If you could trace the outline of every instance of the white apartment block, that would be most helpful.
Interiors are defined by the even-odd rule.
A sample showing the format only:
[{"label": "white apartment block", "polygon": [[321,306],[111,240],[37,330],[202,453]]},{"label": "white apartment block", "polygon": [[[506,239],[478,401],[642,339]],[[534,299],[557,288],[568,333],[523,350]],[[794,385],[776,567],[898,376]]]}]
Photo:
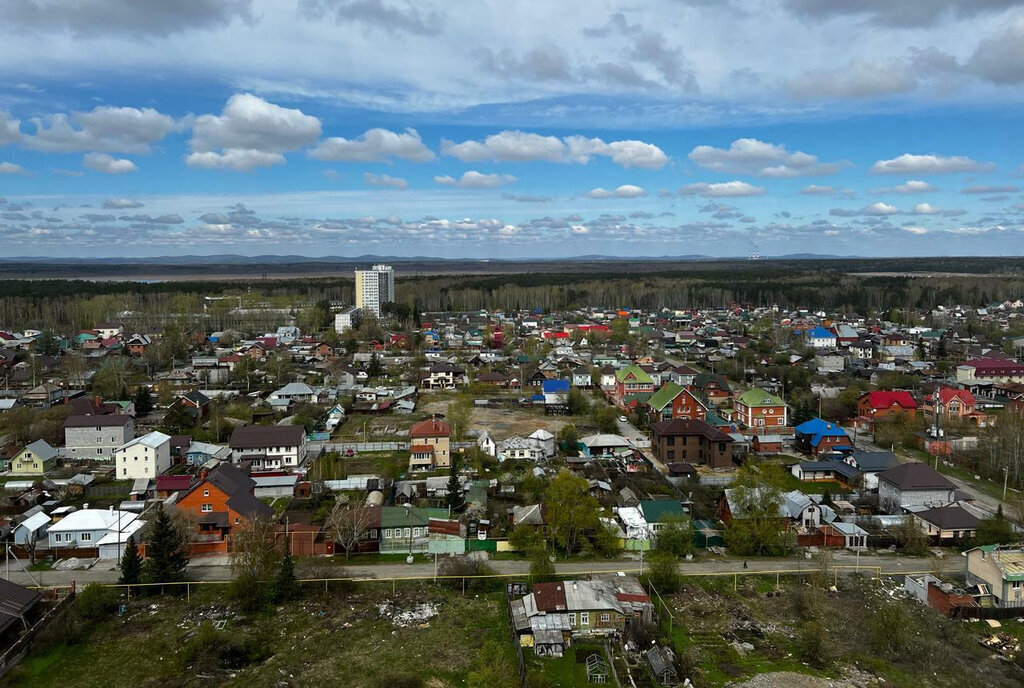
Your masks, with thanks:
[{"label": "white apartment block", "polygon": [[116,475],[117,479],[153,479],[170,469],[171,465],[170,446],[170,436],[154,430],[125,444],[114,451]]},{"label": "white apartment block", "polygon": [[378,319],[381,315],[382,304],[394,301],[395,292],[394,287],[394,272],[392,266],[379,264],[373,266],[371,270],[355,270],[355,281],[356,308],[365,313],[373,313]]}]

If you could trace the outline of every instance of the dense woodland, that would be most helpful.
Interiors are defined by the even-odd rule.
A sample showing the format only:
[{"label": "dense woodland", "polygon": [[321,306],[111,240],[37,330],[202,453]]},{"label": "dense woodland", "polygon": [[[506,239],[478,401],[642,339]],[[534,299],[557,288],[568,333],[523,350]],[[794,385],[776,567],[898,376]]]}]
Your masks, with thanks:
[{"label": "dense woodland", "polygon": [[[513,310],[526,309],[561,310],[593,305],[646,309],[716,307],[735,302],[748,306],[840,310],[864,314],[955,305],[982,306],[993,302],[1024,297],[1024,260],[998,259],[982,262],[972,259],[871,260],[737,261],[729,263],[685,263],[653,262],[645,269],[634,263],[635,272],[625,272],[610,262],[602,273],[591,263],[566,263],[564,271],[482,275],[405,276],[397,279],[398,302],[413,311]],[[353,302],[353,282],[346,277],[143,283],[52,280],[0,280],[0,326],[73,331],[115,318],[138,327],[158,327],[170,320],[208,330],[229,328],[248,329],[279,322],[282,310],[295,315],[319,302]]]}]

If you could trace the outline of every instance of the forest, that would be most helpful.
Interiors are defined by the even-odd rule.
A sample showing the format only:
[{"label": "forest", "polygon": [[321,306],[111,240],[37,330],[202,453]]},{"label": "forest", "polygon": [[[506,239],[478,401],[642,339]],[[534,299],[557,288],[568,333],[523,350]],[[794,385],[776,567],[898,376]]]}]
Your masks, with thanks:
[{"label": "forest", "polygon": [[[749,307],[771,306],[828,310],[862,314],[963,305],[974,307],[1024,297],[1024,261],[1013,259],[886,259],[878,260],[820,260],[689,262],[652,261],[645,267],[635,261],[622,265],[607,262],[605,271],[596,271],[594,262],[565,262],[564,270],[476,275],[400,275],[396,287],[398,302],[415,311],[451,311],[540,309],[554,311],[588,306],[640,308],[646,310],[720,307],[734,303]],[[238,280],[174,281],[153,283],[75,280],[0,280],[0,327],[74,331],[112,318],[141,327],[161,325],[170,319],[181,323],[202,320],[207,331],[254,324],[262,312],[273,313],[273,321],[284,311],[298,312],[319,302],[352,303],[354,288],[350,278],[297,277]]]}]

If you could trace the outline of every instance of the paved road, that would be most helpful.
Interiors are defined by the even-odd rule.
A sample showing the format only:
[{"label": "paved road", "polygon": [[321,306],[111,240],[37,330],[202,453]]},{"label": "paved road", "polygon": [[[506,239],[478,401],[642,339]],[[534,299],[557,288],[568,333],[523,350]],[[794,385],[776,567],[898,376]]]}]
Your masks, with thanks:
[{"label": "paved road", "polygon": [[[723,558],[703,559],[679,563],[680,573],[694,575],[726,575],[730,573],[777,572],[800,571],[816,568],[816,563],[802,557],[751,559],[746,562],[749,568],[745,571],[741,560]],[[73,582],[80,586],[95,582],[112,583],[117,581],[118,573],[108,561],[87,570],[33,572],[31,577],[13,566],[8,579],[18,583],[28,585],[55,586],[69,585]],[[883,573],[920,572],[934,571],[936,567],[929,559],[900,557],[895,555],[863,555],[859,557],[850,552],[836,552],[833,563],[843,571],[853,571],[858,566],[865,569],[880,568]],[[347,568],[347,576],[375,579],[430,578],[434,575],[434,566],[420,555],[414,564],[393,564],[352,565]],[[565,562],[557,564],[556,569],[559,574],[578,575],[620,571],[638,574],[641,566],[639,559],[624,559],[615,561]],[[189,578],[198,581],[223,581],[231,577],[230,567],[222,560],[199,559],[192,562],[189,568]],[[491,561],[492,567],[500,574],[528,574],[530,562],[517,560]],[[942,571],[959,572],[964,568],[963,558],[950,554],[937,563]]]}]

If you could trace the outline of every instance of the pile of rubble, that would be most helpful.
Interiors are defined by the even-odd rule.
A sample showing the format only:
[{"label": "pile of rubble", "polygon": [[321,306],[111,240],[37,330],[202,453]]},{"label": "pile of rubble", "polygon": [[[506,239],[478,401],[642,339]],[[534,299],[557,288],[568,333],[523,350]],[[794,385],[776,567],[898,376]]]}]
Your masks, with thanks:
[{"label": "pile of rubble", "polygon": [[426,602],[417,604],[404,608],[395,602],[389,600],[378,604],[377,607],[379,618],[388,618],[392,624],[398,627],[416,627],[423,628],[429,625],[429,620],[439,615],[439,609],[437,604]]},{"label": "pile of rubble", "polygon": [[1003,634],[993,634],[979,641],[982,646],[994,651],[999,655],[1010,660],[1017,656],[1021,649],[1021,641],[1011,636]]}]

